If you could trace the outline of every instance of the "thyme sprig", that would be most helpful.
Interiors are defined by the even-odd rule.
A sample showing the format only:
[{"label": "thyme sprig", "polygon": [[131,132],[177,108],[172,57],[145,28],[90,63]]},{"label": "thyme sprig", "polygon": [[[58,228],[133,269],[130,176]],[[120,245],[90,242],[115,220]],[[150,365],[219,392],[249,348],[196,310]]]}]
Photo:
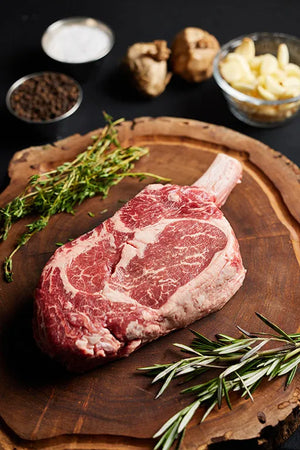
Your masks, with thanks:
[{"label": "thyme sprig", "polygon": [[[195,336],[190,346],[179,344],[173,344],[191,356],[181,359],[175,363],[165,364],[157,364],[153,366],[140,368],[149,375],[154,377],[152,383],[163,382],[156,398],[160,397],[173,380],[183,376],[185,381],[191,381],[196,377],[212,369],[219,369],[219,374],[206,382],[193,385],[181,391],[181,393],[193,395],[193,401],[173,416],[152,436],[159,439],[154,449],[168,450],[177,441],[176,449],[180,446],[187,426],[200,406],[205,405],[206,409],[201,419],[202,423],[217,404],[220,409],[224,397],[229,408],[232,409],[229,392],[236,391],[243,397],[249,398],[253,401],[252,395],[263,379],[272,380],[277,377],[286,375],[286,388],[292,381],[300,363],[300,334],[288,334],[261,314],[255,313],[273,332],[268,333],[262,332],[250,333],[238,327],[242,334],[241,338],[235,338],[222,334],[216,335],[216,340],[211,340],[197,332],[191,331]],[[262,348],[268,345],[267,349]]]},{"label": "thyme sprig", "polygon": [[117,127],[124,119],[114,120],[107,114],[103,114],[107,123],[100,136],[94,136],[92,143],[85,151],[81,153],[73,160],[65,163],[46,173],[33,175],[30,179],[23,192],[0,210],[0,241],[7,238],[13,224],[25,217],[33,215],[38,216],[36,220],[27,225],[27,229],[20,237],[14,249],[4,261],[4,274],[6,281],[10,282],[13,278],[12,265],[12,260],[17,251],[24,245],[38,232],[45,228],[53,215],[63,212],[74,214],[74,207],[80,204],[86,199],[99,195],[106,198],[110,188],[118,183],[125,177],[134,177],[141,180],[148,176],[160,181],[169,181],[151,173],[142,172],[135,173],[129,172],[133,167],[135,162],[148,153],[148,149],[141,147],[133,146],[124,148],[119,141]]}]

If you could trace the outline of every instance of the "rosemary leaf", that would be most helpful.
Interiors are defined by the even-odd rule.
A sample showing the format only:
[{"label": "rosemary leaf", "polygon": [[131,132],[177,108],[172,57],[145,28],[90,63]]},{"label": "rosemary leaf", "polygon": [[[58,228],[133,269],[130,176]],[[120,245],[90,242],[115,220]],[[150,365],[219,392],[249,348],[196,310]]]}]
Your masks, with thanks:
[{"label": "rosemary leaf", "polygon": [[300,356],[299,354],[296,358],[291,361],[283,363],[282,364],[278,371],[278,376],[284,375],[291,371],[292,370],[300,364]]},{"label": "rosemary leaf", "polygon": [[[245,390],[243,394],[241,395],[244,396],[248,393],[249,399],[250,397],[253,402],[253,397],[250,391],[245,383],[243,378],[240,376],[238,372],[235,372],[235,373],[237,377],[240,381]],[[236,390],[238,390],[237,388]]]},{"label": "rosemary leaf", "polygon": [[178,428],[178,433],[180,434],[185,428],[192,418],[197,409],[199,408],[200,404],[200,400],[196,400],[198,401],[194,402],[186,414],[184,415]]},{"label": "rosemary leaf", "polygon": [[270,321],[260,313],[256,312],[256,314],[263,322],[274,330],[279,334],[281,335],[286,339],[293,343],[293,338],[292,338],[279,327]]},{"label": "rosemary leaf", "polygon": [[217,392],[218,408],[220,409],[222,404],[223,392],[223,382],[224,378],[220,376],[218,379],[218,387]]},{"label": "rosemary leaf", "polygon": [[156,438],[160,436],[165,433],[166,430],[181,416],[182,412],[183,411],[180,411],[173,416],[157,431],[153,437]]},{"label": "rosemary leaf", "polygon": [[171,372],[175,373],[174,372],[174,368],[175,369],[183,362],[181,361],[176,362],[176,363],[169,366],[160,373],[153,379],[152,383],[154,383],[158,381],[163,378],[164,378]]},{"label": "rosemary leaf", "polygon": [[197,351],[194,349],[183,344],[178,344],[176,343],[173,345],[179,348],[187,353],[190,353],[195,354],[200,356],[200,355],[199,351]]},{"label": "rosemary leaf", "polygon": [[217,403],[217,401],[214,401],[207,409],[201,420],[202,423],[207,417],[216,405]]},{"label": "rosemary leaf", "polygon": [[247,349],[249,349],[249,345],[251,342],[251,340],[249,339],[244,339],[231,344],[227,345],[223,347],[220,349],[218,348],[213,351],[217,352],[219,354],[227,354],[236,352],[240,350]]},{"label": "rosemary leaf", "polygon": [[286,382],[285,387],[286,388],[290,385],[297,371],[297,366],[294,366],[289,375],[287,378]]},{"label": "rosemary leaf", "polygon": [[248,359],[258,352],[262,347],[266,345],[269,341],[268,339],[261,341],[258,345],[252,348],[241,358],[241,362],[245,361],[244,360]]},{"label": "rosemary leaf", "polygon": [[223,386],[225,398],[228,406],[231,411],[232,407],[230,400],[228,391],[225,380],[224,379],[223,377],[222,380]]},{"label": "rosemary leaf", "polygon": [[155,398],[156,398],[160,397],[169,385],[172,380],[173,379],[176,372],[176,366],[169,374]]}]

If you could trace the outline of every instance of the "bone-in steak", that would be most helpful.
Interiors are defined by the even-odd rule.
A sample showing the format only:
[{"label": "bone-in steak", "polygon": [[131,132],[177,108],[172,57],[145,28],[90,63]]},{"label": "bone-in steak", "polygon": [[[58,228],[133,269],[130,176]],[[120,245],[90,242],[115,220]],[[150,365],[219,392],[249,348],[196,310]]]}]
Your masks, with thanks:
[{"label": "bone-in steak", "polygon": [[241,286],[245,275],[237,241],[230,225],[219,209],[241,176],[241,164],[233,158],[220,154],[205,174],[192,186],[161,185],[155,184],[148,186],[119,210],[115,215],[91,231],[58,249],[44,268],[35,296],[34,330],[36,341],[43,351],[58,359],[71,370],[82,371],[119,357],[128,355],[142,345],[175,329],[183,327],[204,316],[221,308]]}]

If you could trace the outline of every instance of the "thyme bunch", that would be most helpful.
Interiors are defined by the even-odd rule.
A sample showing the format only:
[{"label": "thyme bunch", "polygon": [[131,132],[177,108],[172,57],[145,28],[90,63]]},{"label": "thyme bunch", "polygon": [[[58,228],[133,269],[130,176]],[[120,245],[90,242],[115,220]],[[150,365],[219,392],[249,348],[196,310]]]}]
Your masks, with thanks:
[{"label": "thyme bunch", "polygon": [[31,239],[33,235],[45,228],[53,215],[63,212],[74,214],[74,207],[80,204],[86,199],[99,195],[106,198],[110,188],[118,183],[125,177],[134,177],[140,180],[148,176],[160,181],[166,179],[150,173],[136,173],[130,172],[135,162],[148,153],[148,149],[141,147],[133,146],[124,148],[120,143],[118,137],[117,127],[124,119],[113,121],[111,117],[104,113],[105,119],[107,123],[100,136],[94,136],[92,144],[83,152],[76,156],[73,161],[67,162],[46,173],[33,175],[30,179],[23,192],[6,205],[0,209],[0,241],[7,239],[13,224],[27,216],[36,215],[37,219],[26,226],[26,230],[19,239],[14,249],[4,261],[4,277],[7,282],[11,282],[13,278],[12,260],[17,251]]},{"label": "thyme bunch", "polygon": [[[186,353],[192,355],[170,364],[157,364],[153,366],[141,368],[149,375],[154,377],[152,383],[163,382],[156,398],[160,397],[173,380],[183,376],[187,382],[212,369],[219,369],[219,374],[206,382],[194,385],[181,391],[184,394],[192,394],[194,397],[192,402],[169,419],[157,432],[153,437],[159,439],[154,449],[168,450],[177,441],[176,449],[180,447],[187,426],[200,406],[205,405],[206,410],[200,421],[203,422],[216,405],[221,408],[223,397],[231,410],[232,408],[229,395],[229,391],[238,391],[242,397],[253,398],[252,394],[257,388],[263,379],[272,380],[277,377],[286,376],[286,387],[292,382],[300,362],[300,334],[287,334],[276,325],[260,314],[256,313],[259,318],[275,333],[260,332],[256,333],[250,333],[238,327],[242,333],[242,337],[236,338],[222,334],[216,335],[216,340],[211,340],[197,332],[191,331],[195,336],[190,346],[179,344],[173,344]],[[261,349],[269,343],[277,345],[275,348]]]}]

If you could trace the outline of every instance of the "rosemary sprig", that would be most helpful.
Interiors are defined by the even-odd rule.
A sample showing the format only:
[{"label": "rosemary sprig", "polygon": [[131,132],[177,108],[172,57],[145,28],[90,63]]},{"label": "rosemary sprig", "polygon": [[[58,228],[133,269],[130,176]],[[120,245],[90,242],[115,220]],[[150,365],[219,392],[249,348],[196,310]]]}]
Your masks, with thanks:
[{"label": "rosemary sprig", "polygon": [[134,167],[134,162],[148,153],[148,149],[141,147],[133,146],[125,148],[120,144],[116,126],[121,123],[124,119],[113,121],[110,115],[103,113],[107,123],[100,136],[94,136],[92,144],[72,161],[66,162],[55,169],[41,175],[33,175],[30,179],[23,192],[6,205],[0,209],[0,240],[6,240],[13,224],[25,217],[37,214],[38,218],[27,226],[27,230],[22,234],[14,249],[4,262],[4,275],[7,282],[12,281],[12,260],[17,251],[30,240],[32,236],[46,227],[51,217],[55,214],[62,212],[74,214],[74,206],[80,204],[86,199],[98,195],[106,197],[110,188],[118,183],[125,177],[134,177],[141,180],[149,176],[161,181],[169,181],[166,179],[150,173],[136,173],[128,172]]},{"label": "rosemary sprig", "polygon": [[[166,364],[157,364],[153,366],[140,368],[149,375],[154,377],[152,383],[160,381],[162,385],[156,397],[161,396],[173,380],[183,376],[186,382],[212,369],[219,369],[219,374],[206,382],[194,385],[181,391],[181,393],[192,394],[194,398],[191,404],[181,410],[168,420],[157,432],[154,437],[159,439],[154,449],[168,450],[177,441],[176,449],[180,447],[187,426],[200,406],[206,406],[206,410],[200,421],[204,421],[217,404],[220,409],[224,397],[229,408],[232,408],[229,396],[230,391],[239,391],[241,396],[253,399],[252,394],[265,377],[268,381],[286,374],[286,387],[292,382],[300,362],[300,333],[288,334],[260,314],[256,313],[259,318],[276,333],[268,333],[262,332],[250,333],[238,327],[242,333],[242,337],[236,338],[222,334],[216,335],[216,340],[211,340],[197,332],[191,331],[195,336],[190,346],[179,344],[173,344],[184,352],[191,355],[174,363]],[[263,347],[270,343],[277,346],[262,350]]]}]

